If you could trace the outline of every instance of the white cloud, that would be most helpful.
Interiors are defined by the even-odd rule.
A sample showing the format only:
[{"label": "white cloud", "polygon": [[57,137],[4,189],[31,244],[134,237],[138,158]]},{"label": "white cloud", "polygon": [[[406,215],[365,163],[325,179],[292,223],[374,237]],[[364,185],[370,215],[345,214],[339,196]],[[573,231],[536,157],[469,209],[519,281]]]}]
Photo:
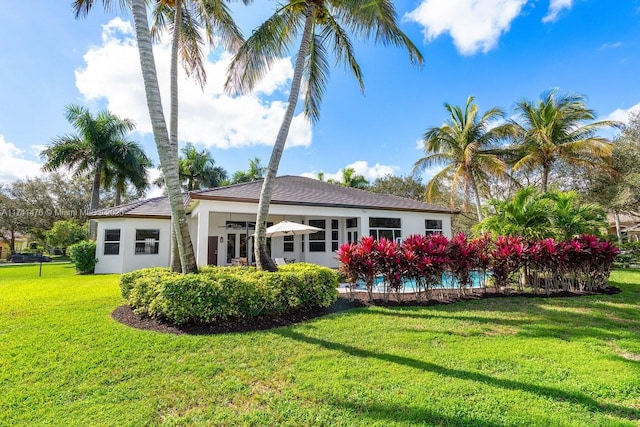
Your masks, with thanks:
[{"label": "white cloud", "polygon": [[6,184],[21,179],[32,178],[43,174],[41,169],[42,163],[29,160],[25,158],[25,152],[12,143],[5,140],[4,136],[0,134],[0,184]]},{"label": "white cloud", "polygon": [[640,113],[640,102],[627,109],[617,109],[608,114],[603,120],[612,120],[619,121],[628,125],[631,114],[633,113],[637,114]]},{"label": "white cloud", "polygon": [[[273,145],[286,107],[286,91],[293,72],[290,58],[284,58],[278,61],[270,72],[250,95],[230,97],[223,90],[226,70],[230,60],[229,54],[224,54],[215,61],[209,60],[205,65],[208,81],[204,91],[179,68],[179,140],[224,148],[257,145]],[[102,45],[91,48],[84,56],[86,67],[75,71],[76,85],[81,94],[88,100],[106,99],[109,108],[114,114],[134,120],[138,131],[149,134],[151,130],[136,45],[131,24],[116,17],[103,27]],[[164,42],[154,48],[155,57],[166,119],[169,117],[169,69],[170,45]],[[311,124],[300,114],[294,118],[286,146],[307,146],[311,144],[312,134]]]},{"label": "white cloud", "polygon": [[[360,160],[347,165],[334,173],[324,173],[324,180],[330,180],[342,181],[342,175],[341,170],[345,168],[353,168],[356,174],[361,175],[370,182],[378,178],[381,178],[389,175],[393,175],[400,168],[396,166],[382,165],[378,163],[370,166],[367,161]],[[317,179],[317,172],[310,172],[302,173],[301,176]]]},{"label": "white cloud", "polygon": [[612,49],[618,48],[623,46],[623,43],[619,41],[618,42],[606,43],[605,43],[601,46],[600,46],[599,50]]},{"label": "white cloud", "polygon": [[574,0],[550,0],[549,10],[546,16],[542,20],[543,23],[554,22],[557,20],[559,15],[562,10],[571,8]]},{"label": "white cloud", "polygon": [[154,184],[155,180],[159,178],[161,174],[160,168],[149,168],[147,174],[147,179],[150,184],[149,188],[146,194],[146,198],[152,198],[157,197],[164,196],[164,188],[159,187]]},{"label": "white cloud", "polygon": [[458,51],[464,55],[472,55],[481,50],[485,53],[495,47],[500,36],[509,30],[510,24],[520,13],[527,0],[422,0],[421,4],[415,9],[405,15],[405,19],[419,23],[424,27],[423,32],[427,41],[432,41],[444,33],[450,34]]}]

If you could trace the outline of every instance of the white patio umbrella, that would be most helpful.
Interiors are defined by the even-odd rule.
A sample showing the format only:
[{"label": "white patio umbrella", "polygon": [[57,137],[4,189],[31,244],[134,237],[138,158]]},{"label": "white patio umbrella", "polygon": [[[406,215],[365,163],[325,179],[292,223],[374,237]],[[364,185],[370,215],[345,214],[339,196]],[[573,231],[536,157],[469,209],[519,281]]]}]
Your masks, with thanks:
[{"label": "white patio umbrella", "polygon": [[266,229],[266,236],[269,237],[287,236],[294,235],[312,234],[323,230],[320,228],[294,222],[286,221],[282,221]]}]

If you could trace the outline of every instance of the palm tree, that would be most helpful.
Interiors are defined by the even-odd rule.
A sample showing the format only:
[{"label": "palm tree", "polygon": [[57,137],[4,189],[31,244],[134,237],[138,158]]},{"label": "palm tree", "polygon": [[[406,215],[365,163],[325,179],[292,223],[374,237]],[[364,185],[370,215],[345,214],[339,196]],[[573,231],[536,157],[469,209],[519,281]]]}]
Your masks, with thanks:
[{"label": "palm tree", "polygon": [[607,232],[607,220],[605,211],[602,207],[594,203],[581,203],[579,195],[574,191],[568,192],[547,192],[548,198],[554,202],[552,220],[552,226],[555,231],[557,238],[561,240],[570,240],[585,234],[589,234],[604,237]]},{"label": "palm tree", "polygon": [[[182,27],[185,20],[182,15],[186,11],[185,17],[188,21],[191,16],[202,18],[206,16],[224,16],[225,28],[233,23],[222,3],[218,1],[194,1],[194,14],[190,14],[191,9],[181,7],[181,0],[162,0],[156,3],[159,11],[155,15],[159,20],[161,16],[168,16],[169,12],[165,7],[175,7],[173,22],[174,33],[172,51],[172,113],[171,138],[169,134],[163,112],[152,45],[152,39],[148,24],[145,0],[129,0],[136,30],[136,36],[147,100],[153,131],[164,176],[172,214],[173,230],[175,234],[181,267],[183,273],[197,272],[197,265],[190,237],[180,189],[178,169],[177,125],[177,54],[180,40],[186,36],[199,37],[198,32],[188,34],[196,25],[192,22]],[[86,16],[93,5],[94,0],[74,0],[72,4],[76,17],[81,15]],[[194,44],[183,43],[183,58],[187,58],[186,64],[191,65],[199,59],[189,47],[200,46],[199,41]],[[217,27],[207,19],[202,20],[206,33]],[[110,8],[112,0],[103,0],[104,8]],[[127,0],[120,0],[120,6],[125,8]]]},{"label": "palm tree", "polygon": [[130,184],[140,193],[143,193],[147,188],[149,184],[147,179],[148,169],[153,166],[151,161],[141,147],[135,142],[130,141],[125,143],[119,144],[116,148],[118,163],[108,162],[102,172],[102,181],[105,188],[115,188],[115,193],[114,202],[116,207],[120,205],[122,195]]},{"label": "palm tree", "polygon": [[394,7],[390,0],[374,0],[367,2],[356,0],[289,0],[253,32],[234,57],[230,65],[226,87],[234,93],[245,93],[251,91],[279,57],[287,56],[290,46],[297,40],[301,40],[296,55],[293,76],[286,111],[274,145],[261,192],[256,222],[256,241],[255,250],[257,266],[261,269],[275,270],[275,266],[266,252],[266,225],[274,182],[300,92],[303,75],[306,79],[304,99],[304,112],[313,122],[318,120],[321,99],[326,87],[330,67],[328,55],[330,51],[334,53],[337,61],[344,64],[355,76],[362,90],[364,89],[360,67],[356,61],[348,33],[352,32],[356,37],[371,38],[378,42],[407,48],[412,62],[422,64],[423,58],[419,51],[398,26]]},{"label": "palm tree", "polygon": [[231,179],[231,184],[244,183],[250,182],[263,179],[266,171],[266,167],[261,164],[261,160],[257,157],[252,158],[254,159],[249,159],[249,166],[248,170],[244,171],[241,170],[234,173]]},{"label": "palm tree", "polygon": [[338,181],[330,179],[326,182],[339,185],[346,187],[358,188],[362,189],[367,187],[369,183],[362,175],[357,174],[353,168],[348,167],[341,170],[342,180]]},{"label": "palm tree", "polygon": [[[178,152],[178,56],[180,56],[184,70],[188,76],[193,76],[200,85],[204,87],[206,80],[203,49],[204,42],[203,35],[210,46],[214,44],[214,37],[218,37],[223,47],[235,52],[242,42],[243,38],[224,3],[219,0],[161,0],[156,2],[153,14],[152,37],[157,37],[168,28],[172,34],[172,41],[170,75],[170,118],[169,135],[172,149],[177,159]],[[175,233],[172,229],[171,238],[172,245],[171,266],[173,271],[179,271],[181,268]]]},{"label": "palm tree", "polygon": [[[66,118],[78,133],[56,137],[52,140],[52,144],[39,154],[46,160],[42,170],[51,172],[65,166],[74,171],[74,175],[79,176],[88,174],[93,180],[90,209],[95,211],[99,207],[101,180],[105,174],[112,174],[115,179],[136,179],[132,172],[136,168],[145,168],[140,164],[134,164],[139,158],[130,158],[123,151],[124,147],[139,146],[127,139],[127,134],[136,128],[133,122],[127,119],[122,119],[106,110],[100,112],[94,117],[87,108],[76,105],[68,105],[66,109]],[[93,221],[90,228],[90,236],[95,239],[96,227]]]},{"label": "palm tree", "polygon": [[[179,175],[182,188],[186,191],[191,191],[206,188],[211,188],[220,186],[227,178],[227,172],[220,166],[216,166],[215,161],[207,150],[198,151],[192,143],[187,143],[181,150],[183,155],[179,159]],[[164,180],[161,175],[155,182],[161,188],[164,184]]]},{"label": "palm tree", "polygon": [[595,112],[587,108],[585,96],[579,95],[560,95],[556,89],[543,93],[537,102],[523,100],[517,103],[516,108],[522,123],[512,122],[517,132],[517,143],[509,150],[515,157],[513,170],[523,169],[529,171],[541,168],[541,187],[543,192],[547,192],[549,175],[555,162],[561,160],[575,165],[609,169],[609,162],[612,151],[612,143],[605,138],[595,135],[599,130],[609,127],[620,127],[620,123],[613,121],[604,121],[594,122]]},{"label": "palm tree", "polygon": [[533,187],[525,187],[517,192],[511,200],[504,200],[492,199],[489,203],[495,214],[486,217],[475,226],[474,230],[484,233],[489,232],[495,235],[521,236],[527,239],[538,239],[552,237],[551,224],[551,218],[553,210],[553,204],[551,200],[538,190]]},{"label": "palm tree", "polygon": [[492,176],[505,176],[507,165],[501,160],[491,150],[498,142],[512,131],[512,126],[508,124],[492,127],[495,121],[504,117],[503,111],[498,108],[492,108],[480,116],[474,97],[470,96],[467,101],[464,109],[445,103],[445,108],[450,115],[446,123],[441,126],[428,129],[424,134],[422,139],[424,146],[425,157],[418,160],[414,166],[414,174],[432,166],[445,166],[427,183],[426,190],[427,201],[431,201],[439,184],[446,178],[451,180],[450,204],[453,208],[454,194],[458,189],[458,185],[462,185],[467,197],[471,189],[475,200],[478,222],[483,219],[481,208],[479,185],[486,183],[488,178]]}]

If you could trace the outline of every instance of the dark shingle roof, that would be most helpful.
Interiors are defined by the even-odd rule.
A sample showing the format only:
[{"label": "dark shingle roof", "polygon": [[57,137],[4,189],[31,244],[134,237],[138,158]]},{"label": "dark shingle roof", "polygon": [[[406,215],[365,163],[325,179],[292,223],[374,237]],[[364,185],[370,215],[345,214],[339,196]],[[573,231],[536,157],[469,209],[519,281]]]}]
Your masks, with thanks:
[{"label": "dark shingle roof", "polygon": [[[328,183],[315,179],[298,176],[282,176],[276,178],[271,201],[274,204],[338,207],[367,208],[390,210],[453,213],[450,209],[444,207],[392,195],[381,194],[359,189],[346,187]],[[191,201],[200,199],[251,202],[257,203],[262,186],[263,180],[193,192],[189,194]]]},{"label": "dark shingle roof", "polygon": [[101,209],[91,212],[88,216],[93,219],[99,218],[114,217],[162,218],[170,218],[171,214],[169,202],[167,197],[155,197],[157,198],[146,199],[114,207]]},{"label": "dark shingle roof", "polygon": [[[282,176],[275,179],[271,204],[329,207],[366,208],[389,210],[446,213],[457,213],[447,208],[393,195],[375,193],[359,189],[339,186],[314,179],[298,176]],[[89,215],[90,218],[121,217],[158,218],[170,218],[170,208],[167,197],[158,197],[150,199],[142,200],[112,208],[98,210]],[[239,184],[199,191],[191,191],[185,200],[188,207],[198,200],[213,200],[257,203],[261,191],[263,180]]]}]

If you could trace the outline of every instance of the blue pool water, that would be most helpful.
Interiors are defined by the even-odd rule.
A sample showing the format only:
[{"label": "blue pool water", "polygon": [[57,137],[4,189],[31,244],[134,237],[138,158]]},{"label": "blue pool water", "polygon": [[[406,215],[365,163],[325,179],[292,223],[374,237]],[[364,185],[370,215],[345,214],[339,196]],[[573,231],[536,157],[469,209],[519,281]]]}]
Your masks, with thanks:
[{"label": "blue pool water", "polygon": [[[487,278],[483,272],[477,271],[473,271],[470,273],[471,281],[471,288],[482,288],[486,282]],[[449,273],[444,273],[440,284],[434,287],[437,288],[458,288],[458,281]],[[373,286],[374,292],[383,292],[385,289],[385,284],[384,279],[379,275],[375,280]],[[403,282],[404,284],[404,292],[415,292],[416,288],[414,280],[407,280]],[[366,290],[366,283],[358,283],[355,290]]]}]

